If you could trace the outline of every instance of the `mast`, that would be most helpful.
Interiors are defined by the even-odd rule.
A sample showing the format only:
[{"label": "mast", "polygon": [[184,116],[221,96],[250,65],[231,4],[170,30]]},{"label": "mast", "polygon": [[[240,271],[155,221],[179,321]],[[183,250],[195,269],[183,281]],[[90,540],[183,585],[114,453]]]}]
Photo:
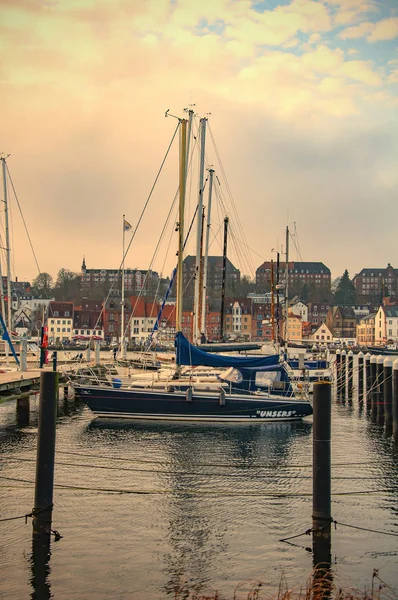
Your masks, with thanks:
[{"label": "mast", "polygon": [[203,242],[204,230],[205,212],[205,208],[203,205],[202,218],[201,236],[200,245],[200,269],[199,284],[198,321],[198,334],[201,342],[202,335],[201,334],[204,328],[205,321],[202,321],[202,304],[203,298],[202,294],[203,288]]},{"label": "mast", "polygon": [[193,341],[196,345],[200,342],[199,317],[200,308],[199,306],[201,270],[201,254],[200,250],[201,246],[202,230],[203,197],[204,172],[205,154],[206,128],[207,118],[200,118],[200,138],[201,146],[199,170],[199,196],[198,201],[197,224],[196,255],[195,281],[194,292],[194,320]]},{"label": "mast", "polygon": [[212,197],[213,183],[214,169],[209,169],[209,190],[208,199],[207,222],[204,259],[203,272],[202,302],[202,318],[201,316],[202,331],[207,339],[206,325],[206,321],[205,317],[206,313],[207,284],[208,257],[210,236],[211,218],[211,211]]},{"label": "mast", "polygon": [[276,323],[277,339],[278,347],[279,349],[280,337],[280,312],[279,293],[280,271],[280,256],[279,252],[277,252],[276,275],[276,288],[277,292],[276,299]]},{"label": "mast", "polygon": [[223,256],[222,279],[221,311],[220,309],[220,338],[222,342],[224,335],[224,323],[225,301],[225,293],[226,271],[227,247],[227,243],[228,225],[229,221],[228,217],[225,217],[224,222],[224,233]]},{"label": "mast", "polygon": [[271,286],[271,338],[274,343],[275,340],[275,310],[274,289],[274,266],[273,259],[271,259],[271,282],[270,280]]},{"label": "mast", "polygon": [[12,303],[11,290],[11,277],[10,254],[10,244],[9,227],[8,204],[7,182],[6,161],[6,157],[1,157],[2,165],[3,183],[3,187],[5,210],[5,221],[6,243],[6,253],[7,261],[6,259],[7,273],[7,295],[8,299],[7,306],[7,324],[10,336],[11,336],[12,326],[12,318],[11,307]]},{"label": "mast", "polygon": [[182,329],[182,305],[183,283],[183,275],[182,271],[183,265],[184,226],[185,193],[186,189],[186,176],[187,154],[187,120],[183,118],[180,122],[180,154],[179,177],[179,211],[178,234],[178,254],[177,277],[176,312],[176,332],[180,332]]},{"label": "mast", "polygon": [[126,358],[126,347],[124,337],[124,317],[125,285],[125,273],[124,269],[125,263],[125,216],[123,213],[123,222],[122,227],[123,231],[122,238],[122,282],[121,313],[121,331],[120,335],[121,343],[120,341],[121,347],[121,354],[122,358]]},{"label": "mast", "polygon": [[286,254],[285,277],[285,327],[284,336],[286,352],[287,352],[288,342],[288,274],[289,252],[289,229],[287,225],[286,230]]}]

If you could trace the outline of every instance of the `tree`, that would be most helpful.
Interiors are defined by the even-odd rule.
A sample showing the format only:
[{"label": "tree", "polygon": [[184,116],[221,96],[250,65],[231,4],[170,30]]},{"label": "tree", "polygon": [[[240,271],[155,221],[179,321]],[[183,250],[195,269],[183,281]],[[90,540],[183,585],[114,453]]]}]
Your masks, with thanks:
[{"label": "tree", "polygon": [[351,306],[355,304],[356,295],[356,291],[354,286],[350,280],[348,270],[346,269],[337,284],[336,289],[334,295],[334,302],[336,305]]},{"label": "tree", "polygon": [[73,301],[81,297],[80,286],[81,279],[79,275],[67,269],[62,268],[58,273],[56,283],[54,289],[54,295],[57,300],[66,301]]},{"label": "tree", "polygon": [[32,285],[32,290],[35,295],[46,298],[50,298],[53,285],[53,279],[51,275],[45,272],[42,272],[33,280]]}]

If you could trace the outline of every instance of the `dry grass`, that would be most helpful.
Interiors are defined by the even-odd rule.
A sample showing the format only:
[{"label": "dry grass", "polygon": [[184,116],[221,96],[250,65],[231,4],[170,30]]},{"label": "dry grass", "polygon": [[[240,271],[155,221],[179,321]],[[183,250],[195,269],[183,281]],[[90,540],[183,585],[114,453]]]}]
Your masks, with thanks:
[{"label": "dry grass", "polygon": [[322,570],[314,570],[309,577],[305,585],[298,588],[290,588],[285,578],[282,574],[278,589],[272,592],[267,592],[263,589],[264,583],[260,581],[244,581],[237,585],[232,596],[225,596],[219,591],[209,591],[188,589],[186,585],[175,591],[175,600],[394,600],[398,599],[398,593],[379,577],[378,570],[374,569],[370,585],[362,589],[342,586],[334,580],[332,575]]}]

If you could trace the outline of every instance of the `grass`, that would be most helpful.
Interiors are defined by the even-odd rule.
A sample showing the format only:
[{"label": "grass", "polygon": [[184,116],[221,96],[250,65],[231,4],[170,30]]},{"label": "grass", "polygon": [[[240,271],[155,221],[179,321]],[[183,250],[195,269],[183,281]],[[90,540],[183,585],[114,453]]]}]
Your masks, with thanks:
[{"label": "grass", "polygon": [[332,573],[321,570],[314,570],[308,578],[304,585],[296,588],[290,588],[283,574],[277,590],[270,592],[263,589],[265,584],[260,581],[245,581],[238,584],[232,595],[226,596],[220,591],[210,591],[206,593],[204,590],[197,591],[184,586],[175,590],[174,600],[393,600],[398,598],[398,593],[379,577],[378,569],[374,569],[369,590],[366,586],[362,589],[343,586],[333,579]]}]

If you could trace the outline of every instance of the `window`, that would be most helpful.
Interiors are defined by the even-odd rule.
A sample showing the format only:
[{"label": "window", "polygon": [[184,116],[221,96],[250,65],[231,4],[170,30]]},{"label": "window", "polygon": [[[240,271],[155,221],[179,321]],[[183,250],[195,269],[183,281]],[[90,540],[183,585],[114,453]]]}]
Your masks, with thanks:
[{"label": "window", "polygon": [[54,317],[58,317],[59,316],[59,312],[57,311],[53,311],[53,313]]},{"label": "window", "polygon": [[69,317],[70,316],[70,312],[69,311],[65,311],[64,315],[66,316],[64,317]]}]

